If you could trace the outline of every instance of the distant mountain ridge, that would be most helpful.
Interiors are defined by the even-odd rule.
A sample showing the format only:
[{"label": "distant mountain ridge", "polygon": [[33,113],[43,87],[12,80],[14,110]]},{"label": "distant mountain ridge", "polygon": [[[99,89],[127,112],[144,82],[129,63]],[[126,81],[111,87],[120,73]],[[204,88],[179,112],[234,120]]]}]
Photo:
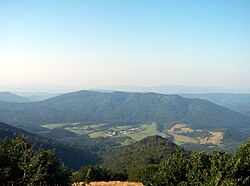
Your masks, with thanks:
[{"label": "distant mountain ridge", "polygon": [[14,92],[15,94],[23,97],[33,102],[37,101],[41,101],[57,96],[63,94],[61,93],[54,93],[38,92]]},{"label": "distant mountain ridge", "polygon": [[218,93],[250,93],[250,89],[231,88],[227,87],[213,86],[191,86],[185,85],[187,86],[179,85],[160,85],[158,86],[145,87],[133,86],[119,86],[103,87],[98,89],[101,90],[105,90],[109,91],[111,90],[116,91],[135,92],[152,92],[164,94],[197,94]]},{"label": "distant mountain ridge", "polygon": [[25,98],[26,97],[19,96],[10,92],[0,92],[0,101],[9,102],[17,102],[15,103],[24,102],[29,102],[29,99]]},{"label": "distant mountain ridge", "polygon": [[223,106],[232,110],[240,113],[250,117],[250,94],[244,94],[226,93],[209,93],[205,94],[180,94],[181,96],[189,98],[193,98],[204,99],[216,104]]},{"label": "distant mountain ridge", "polygon": [[22,125],[26,124],[33,125],[41,125],[47,123],[88,122],[123,124],[138,124],[152,122],[157,122],[162,128],[169,128],[176,123],[183,123],[190,124],[194,127],[205,128],[229,128],[233,127],[238,128],[250,127],[250,118],[247,117],[223,107],[201,99],[190,99],[175,95],[168,95],[153,93],[139,93],[117,92],[105,92],[79,91],[65,94],[42,101],[30,103],[8,103],[0,102],[0,120],[13,125]]}]

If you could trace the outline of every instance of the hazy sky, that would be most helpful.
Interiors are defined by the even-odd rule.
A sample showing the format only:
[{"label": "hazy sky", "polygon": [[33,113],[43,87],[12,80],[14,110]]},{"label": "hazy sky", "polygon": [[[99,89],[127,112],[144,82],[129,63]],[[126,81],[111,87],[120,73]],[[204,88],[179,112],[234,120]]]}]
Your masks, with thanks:
[{"label": "hazy sky", "polygon": [[82,89],[122,85],[145,86],[168,85],[217,86],[250,89],[250,0],[244,0],[156,0],[51,0],[0,0],[0,87],[12,87],[29,84],[34,85],[57,85]]}]

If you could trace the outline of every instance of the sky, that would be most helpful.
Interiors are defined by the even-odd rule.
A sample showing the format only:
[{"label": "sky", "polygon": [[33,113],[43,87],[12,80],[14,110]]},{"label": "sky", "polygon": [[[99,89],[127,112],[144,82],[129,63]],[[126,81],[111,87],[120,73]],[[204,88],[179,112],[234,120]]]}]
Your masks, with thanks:
[{"label": "sky", "polygon": [[250,0],[211,0],[207,1],[195,0],[53,0],[0,0],[0,90],[33,87],[40,91],[56,89],[60,90],[87,89],[116,86],[136,86],[145,87],[165,85],[178,86],[204,86],[227,87],[238,89],[250,89]]}]

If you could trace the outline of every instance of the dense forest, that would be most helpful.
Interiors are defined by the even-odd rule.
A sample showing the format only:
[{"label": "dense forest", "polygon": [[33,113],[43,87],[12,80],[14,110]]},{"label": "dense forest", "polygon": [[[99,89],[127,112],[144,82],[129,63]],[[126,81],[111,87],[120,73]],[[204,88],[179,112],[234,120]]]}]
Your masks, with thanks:
[{"label": "dense forest", "polygon": [[168,95],[153,93],[148,93],[112,92],[104,92],[84,91],[71,92],[42,101],[36,102],[17,103],[5,102],[0,102],[0,109],[3,113],[0,113],[0,121],[23,128],[30,131],[35,132],[34,130],[41,130],[40,125],[47,123],[60,123],[85,122],[103,123],[124,124],[136,124],[152,122],[157,122],[161,127],[166,129],[171,127],[173,123],[186,123],[190,124],[194,127],[209,129],[214,128],[249,128],[250,124],[250,119],[246,116],[232,111],[226,108],[201,99],[190,99],[175,95]]},{"label": "dense forest", "polygon": [[0,146],[0,182],[3,185],[42,185],[44,184],[49,185],[53,185],[57,184],[66,185],[69,183],[69,178],[70,172],[66,166],[64,166],[62,162],[54,157],[54,151],[41,149],[34,151],[33,146],[27,141],[23,135],[21,135],[14,140],[2,140]]},{"label": "dense forest", "polygon": [[115,180],[126,181],[124,180],[141,182],[145,185],[239,185],[250,185],[250,139],[240,146],[234,154],[230,154],[226,152],[220,152],[216,151],[211,153],[199,152],[187,152],[171,142],[159,136],[152,136],[120,149],[116,149],[110,152],[114,154],[114,161],[111,161],[111,154],[104,155],[104,162],[98,166],[85,166],[76,171],[74,171],[64,165],[64,163],[55,157],[53,150],[45,150],[41,148],[37,150],[26,139],[24,135],[20,135],[15,139],[2,139],[0,145],[0,182],[4,185],[67,185],[73,182],[110,181]]}]

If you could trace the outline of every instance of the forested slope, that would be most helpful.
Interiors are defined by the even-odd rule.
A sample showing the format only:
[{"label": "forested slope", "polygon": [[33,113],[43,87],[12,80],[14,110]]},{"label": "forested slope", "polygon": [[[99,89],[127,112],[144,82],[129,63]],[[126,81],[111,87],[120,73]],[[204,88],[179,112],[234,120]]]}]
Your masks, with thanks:
[{"label": "forested slope", "polygon": [[168,128],[175,123],[183,123],[190,124],[194,127],[207,128],[221,128],[233,127],[237,128],[242,127],[250,128],[250,118],[223,107],[201,99],[190,99],[175,95],[167,95],[152,93],[138,93],[116,92],[109,93],[86,91],[79,91],[58,96],[44,101],[31,103],[12,103],[0,102],[0,120],[13,125],[25,126],[30,125],[39,125],[47,123],[83,122],[89,122],[123,124],[138,124],[150,122],[158,122],[162,128]]}]

